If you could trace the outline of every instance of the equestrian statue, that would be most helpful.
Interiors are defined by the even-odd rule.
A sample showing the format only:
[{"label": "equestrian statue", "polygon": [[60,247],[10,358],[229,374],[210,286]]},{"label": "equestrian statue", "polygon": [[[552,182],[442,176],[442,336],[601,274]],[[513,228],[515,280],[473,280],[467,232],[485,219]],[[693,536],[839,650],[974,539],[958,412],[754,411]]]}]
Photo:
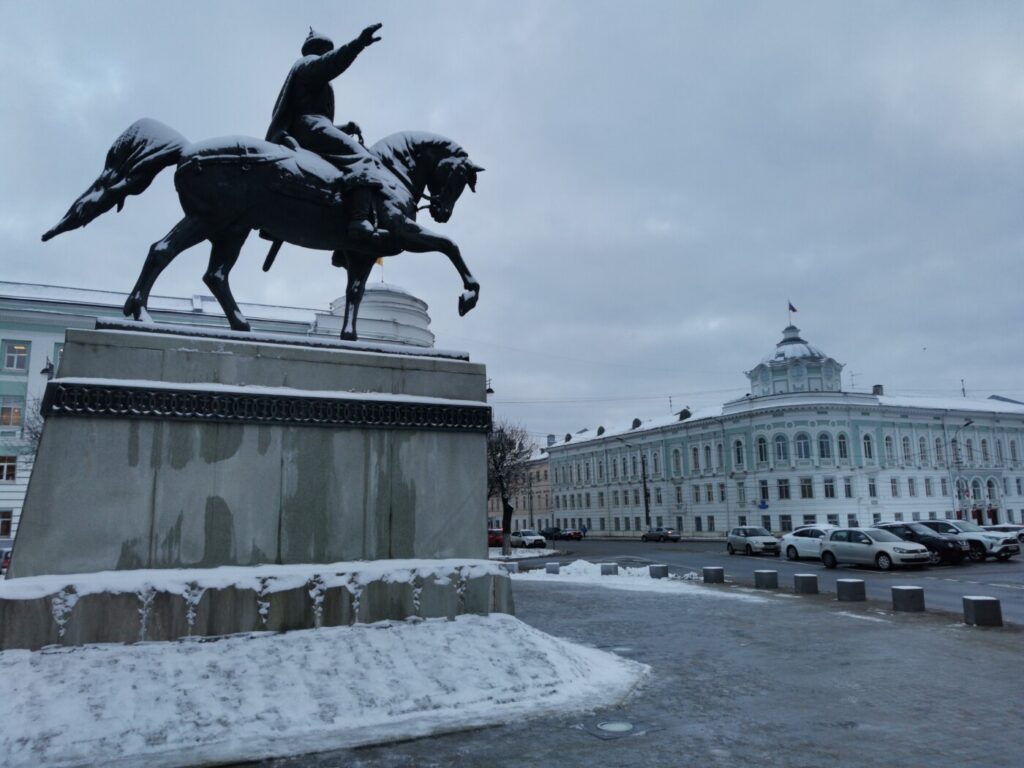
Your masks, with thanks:
[{"label": "equestrian statue", "polygon": [[346,45],[335,48],[331,40],[311,29],[300,58],[289,71],[276,102],[265,140],[241,136],[218,138],[192,143],[168,126],[147,117],[136,121],[115,140],[107,154],[104,170],[90,188],[74,202],[61,221],[42,236],[43,241],[86,224],[116,206],[119,212],[128,196],[142,193],[165,167],[175,165],[174,183],[185,215],[163,238],[152,245],[140,274],[124,306],[124,315],[143,320],[152,287],[160,274],[178,254],[205,240],[211,243],[209,264],[203,280],[220,304],[232,329],[246,332],[251,328],[232,295],[228,277],[251,230],[272,241],[263,269],[269,270],[283,242],[333,252],[332,263],[347,270],[346,306],[341,335],[342,340],[357,340],[356,319],[369,273],[377,259],[405,252],[443,252],[459,272],[464,289],[459,299],[460,316],[476,306],[480,288],[453,241],[418,224],[416,211],[426,206],[435,222],[446,223],[466,186],[473,192],[481,170],[455,141],[425,132],[396,132],[365,148],[359,124],[334,125],[334,94],[330,82],[348,68],[363,50],[379,40],[375,23]]}]

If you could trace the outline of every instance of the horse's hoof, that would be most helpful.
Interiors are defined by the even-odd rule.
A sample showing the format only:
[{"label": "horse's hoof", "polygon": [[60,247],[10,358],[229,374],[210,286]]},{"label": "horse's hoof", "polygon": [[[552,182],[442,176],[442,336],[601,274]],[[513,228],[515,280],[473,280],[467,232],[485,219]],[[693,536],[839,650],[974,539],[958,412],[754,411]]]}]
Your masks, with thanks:
[{"label": "horse's hoof", "polygon": [[138,322],[141,318],[141,313],[143,308],[143,304],[139,299],[130,296],[123,306],[123,315],[126,317],[130,317]]},{"label": "horse's hoof", "polygon": [[474,290],[475,291],[467,291],[462,294],[459,299],[459,315],[463,316],[476,306],[478,298],[478,292]]},{"label": "horse's hoof", "polygon": [[347,332],[343,331],[340,335],[340,339],[344,341],[356,341],[358,340],[356,332]]}]

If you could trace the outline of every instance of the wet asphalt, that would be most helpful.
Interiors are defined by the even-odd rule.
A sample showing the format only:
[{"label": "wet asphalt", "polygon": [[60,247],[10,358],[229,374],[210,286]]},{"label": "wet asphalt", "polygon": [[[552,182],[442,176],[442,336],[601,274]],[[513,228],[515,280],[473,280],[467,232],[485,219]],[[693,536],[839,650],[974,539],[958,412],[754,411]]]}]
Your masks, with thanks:
[{"label": "wet asphalt", "polygon": [[[931,610],[923,614],[895,614],[885,602],[837,603],[834,595],[796,596],[785,590],[758,594],[738,584],[698,588],[765,596],[755,603],[716,596],[687,598],[598,587],[516,581],[514,588],[518,618],[542,630],[577,642],[599,647],[650,665],[651,673],[641,687],[620,706],[598,712],[527,718],[493,727],[400,743],[258,763],[263,768],[389,768],[451,766],[622,766],[784,766],[788,768],[882,764],[902,766],[1018,766],[1024,762],[1024,632],[1019,628],[985,629],[964,626],[955,614]],[[630,723],[625,735],[601,738],[598,722]]]}]

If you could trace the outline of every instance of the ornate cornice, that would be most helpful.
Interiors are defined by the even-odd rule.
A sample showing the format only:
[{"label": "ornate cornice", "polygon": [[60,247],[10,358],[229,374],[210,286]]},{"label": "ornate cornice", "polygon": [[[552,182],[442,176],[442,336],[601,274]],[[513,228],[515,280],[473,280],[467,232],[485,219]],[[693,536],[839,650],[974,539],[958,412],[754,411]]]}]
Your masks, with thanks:
[{"label": "ornate cornice", "polygon": [[432,431],[489,432],[491,425],[491,408],[486,405],[427,403],[404,400],[369,400],[342,394],[335,396],[307,396],[291,392],[284,394],[213,391],[183,386],[171,388],[54,381],[47,385],[42,410],[43,417],[66,416],[169,420],[226,423],[345,428],[419,429]]}]

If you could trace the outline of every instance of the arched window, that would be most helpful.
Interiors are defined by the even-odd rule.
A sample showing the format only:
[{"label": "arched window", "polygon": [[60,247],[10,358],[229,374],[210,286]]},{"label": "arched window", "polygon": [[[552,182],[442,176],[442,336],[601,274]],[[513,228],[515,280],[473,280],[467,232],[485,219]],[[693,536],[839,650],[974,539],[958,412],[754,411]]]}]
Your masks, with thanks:
[{"label": "arched window", "polygon": [[636,476],[638,471],[637,462],[637,458],[635,455],[631,457],[632,476]]},{"label": "arched window", "polygon": [[923,437],[919,437],[919,461],[923,464],[928,462],[927,440]]},{"label": "arched window", "polygon": [[838,446],[838,455],[839,459],[844,460],[848,459],[849,457],[848,439],[845,433],[840,433],[837,440]]},{"label": "arched window", "polygon": [[865,434],[863,438],[863,454],[865,460],[873,460],[873,442],[871,437],[869,434]]},{"label": "arched window", "polygon": [[603,480],[604,476],[604,460],[602,459],[597,462],[597,475],[599,481]]},{"label": "arched window", "polygon": [[945,460],[945,450],[943,441],[941,437],[937,437],[935,440],[935,456],[936,462],[942,464]]},{"label": "arched window", "polygon": [[757,441],[757,459],[759,463],[766,463],[768,460],[768,445],[766,439],[763,437],[759,437]]},{"label": "arched window", "polygon": [[995,483],[991,478],[987,482],[986,492],[987,490],[987,498],[990,500],[994,500],[996,497],[996,492]]},{"label": "arched window", "polygon": [[819,434],[818,439],[818,448],[819,458],[826,460],[830,460],[832,457],[832,443],[830,435],[824,432]]},{"label": "arched window", "polygon": [[681,473],[681,454],[678,449],[674,449],[672,454],[673,468],[673,472],[677,475]]},{"label": "arched window", "polygon": [[718,443],[716,446],[717,462],[717,467],[720,469],[724,468],[724,448],[722,443]]},{"label": "arched window", "polygon": [[627,464],[627,460],[626,456],[621,456],[621,470],[623,478],[627,477],[628,471]]},{"label": "arched window", "polygon": [[966,497],[967,493],[967,481],[963,479],[957,479],[957,497],[962,500]]},{"label": "arched window", "polygon": [[744,466],[744,457],[743,444],[741,440],[734,440],[734,466],[738,468]]},{"label": "arched window", "polygon": [[913,461],[913,457],[910,437],[904,436],[901,441],[901,444],[904,462],[909,463]]},{"label": "arched window", "polygon": [[775,461],[788,461],[789,455],[788,442],[786,437],[780,434],[774,438],[775,454]]},{"label": "arched window", "polygon": [[958,439],[954,437],[951,439],[950,443],[952,454],[952,460],[955,464],[959,465],[961,461],[960,445],[959,444]]},{"label": "arched window", "polygon": [[995,439],[995,448],[996,458],[997,462],[1002,463],[1004,460],[1004,455],[1003,444],[1001,439]]},{"label": "arched window", "polygon": [[660,468],[659,456],[657,452],[652,454],[652,465],[654,474],[659,474]]},{"label": "arched window", "polygon": [[796,455],[797,459],[811,459],[811,454],[810,443],[809,436],[805,433],[798,433],[795,439]]},{"label": "arched window", "polygon": [[712,454],[710,445],[706,445],[704,448],[704,461],[706,469],[712,469]]},{"label": "arched window", "polygon": [[972,481],[971,487],[972,491],[972,496],[975,501],[980,501],[982,498],[982,492],[980,480],[976,479]]},{"label": "arched window", "polygon": [[613,458],[610,463],[611,472],[611,476],[614,481],[618,478],[618,462]]},{"label": "arched window", "polygon": [[895,462],[894,449],[894,442],[892,436],[886,436],[884,439],[884,446],[886,462],[891,463]]},{"label": "arched window", "polygon": [[589,461],[584,464],[585,472],[585,480],[589,483],[591,479],[591,466]]},{"label": "arched window", "polygon": [[974,461],[974,452],[973,439],[967,439],[965,444],[967,461],[973,463]]},{"label": "arched window", "polygon": [[699,454],[699,450],[696,446],[692,448],[692,458],[693,470],[697,471],[700,469]]},{"label": "arched window", "polygon": [[990,461],[989,446],[987,439],[982,439],[980,444],[981,450],[982,460],[986,462]]},{"label": "arched window", "polygon": [[1016,440],[1011,440],[1009,446],[1010,444],[1010,455],[1011,461],[1016,462],[1018,461],[1018,453],[1017,444]]}]

